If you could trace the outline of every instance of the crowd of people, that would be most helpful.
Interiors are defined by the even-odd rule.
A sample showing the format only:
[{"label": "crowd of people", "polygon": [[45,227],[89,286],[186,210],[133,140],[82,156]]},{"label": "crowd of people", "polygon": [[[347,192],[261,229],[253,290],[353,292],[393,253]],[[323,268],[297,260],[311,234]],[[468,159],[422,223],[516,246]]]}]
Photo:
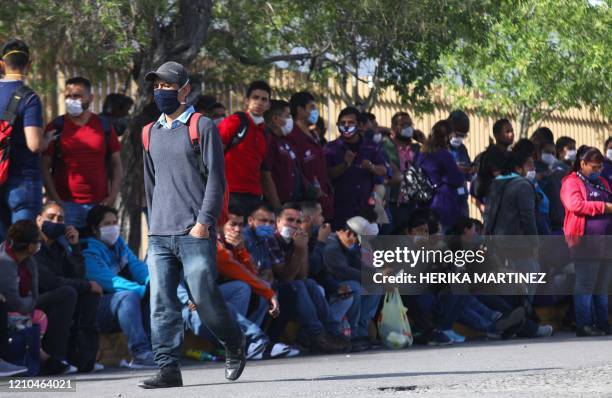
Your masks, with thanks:
[{"label": "crowd of people", "polygon": [[[362,285],[362,274],[370,269],[362,261],[360,244],[363,236],[384,235],[426,236],[449,235],[460,237],[458,245],[469,245],[483,235],[565,235],[575,267],[576,291],[572,303],[577,336],[609,335],[607,291],[612,265],[603,253],[585,252],[580,237],[588,235],[612,235],[612,136],[600,148],[580,146],[569,136],[554,138],[552,130],[540,126],[529,139],[515,140],[512,123],[505,118],[494,122],[491,144],[472,161],[464,142],[470,132],[469,115],[458,109],[433,125],[428,135],[416,129],[408,112],[395,113],[389,129],[379,126],[375,115],[349,105],[337,115],[338,138],[326,143],[325,125],[312,92],[298,91],[285,100],[274,97],[272,88],[264,81],[251,82],[245,94],[244,111],[228,115],[226,107],[211,96],[201,96],[192,104],[186,103],[190,81],[181,66],[173,63],[152,75],[156,108],[143,131],[145,202],[149,223],[148,260],[138,259],[121,235],[116,202],[124,173],[120,155],[120,136],[126,132],[132,99],[118,93],[107,96],[102,115],[92,113],[92,82],[82,77],[68,78],[64,89],[66,112],[44,126],[42,100],[23,83],[30,68],[30,51],[25,43],[14,38],[1,49],[0,109],[10,133],[9,145],[0,139],[0,166],[7,165],[5,179],[0,179],[0,292],[0,376],[28,372],[23,362],[17,365],[7,336],[34,329],[41,375],[97,371],[104,367],[96,362],[100,333],[124,332],[133,359],[122,364],[134,369],[163,367],[160,362],[172,364],[185,329],[218,345],[232,345],[225,337],[239,338],[234,323],[246,338],[246,358],[251,360],[290,357],[306,353],[363,352],[379,342],[368,329],[380,308],[383,291],[367,291]],[[417,343],[433,345],[458,344],[466,340],[452,328],[459,322],[491,338],[552,336],[553,328],[540,322],[532,307],[537,291],[521,296],[480,296],[437,294],[403,297]],[[208,265],[183,225],[193,225],[184,215],[196,214],[198,224],[211,226],[215,264]],[[165,169],[156,166],[185,147],[196,154]],[[228,192],[227,211],[216,215],[207,199]],[[516,259],[518,269],[537,270],[536,256]],[[295,341],[288,345],[283,336],[291,320],[299,325]],[[484,222],[469,217],[469,202],[477,205]],[[180,77],[176,82],[161,79],[167,71]],[[214,310],[222,300],[228,312]],[[205,192],[203,204],[194,192]],[[168,341],[165,349],[154,341]],[[151,300],[153,288],[160,296]]]}]

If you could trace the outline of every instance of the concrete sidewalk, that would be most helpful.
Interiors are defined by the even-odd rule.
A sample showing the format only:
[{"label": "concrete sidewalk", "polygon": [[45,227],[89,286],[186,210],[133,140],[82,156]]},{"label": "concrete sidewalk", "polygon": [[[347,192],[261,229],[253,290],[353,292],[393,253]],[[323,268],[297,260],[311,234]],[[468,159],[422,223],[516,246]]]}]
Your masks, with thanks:
[{"label": "concrete sidewalk", "polygon": [[[479,341],[447,347],[414,347],[400,351],[379,350],[356,354],[307,357],[269,361],[249,362],[241,379],[233,384],[224,380],[222,363],[201,363],[189,362],[183,369],[185,388],[166,390],[143,390],[137,387],[137,382],[153,372],[108,369],[101,373],[75,376],[77,392],[42,393],[0,393],[1,397],[118,397],[122,398],[141,397],[266,397],[395,397],[399,396],[448,397],[574,397],[579,396],[612,397],[612,337],[578,339],[573,334],[563,333],[547,339],[531,340],[521,339],[495,342]],[[0,385],[8,384],[5,379]]]}]

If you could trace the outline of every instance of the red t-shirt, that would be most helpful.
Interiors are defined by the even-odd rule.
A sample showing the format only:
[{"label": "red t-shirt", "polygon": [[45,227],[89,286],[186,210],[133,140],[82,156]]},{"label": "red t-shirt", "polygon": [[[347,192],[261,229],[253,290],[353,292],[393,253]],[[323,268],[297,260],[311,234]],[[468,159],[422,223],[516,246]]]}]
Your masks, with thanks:
[{"label": "red t-shirt", "polygon": [[[249,121],[249,128],[244,137],[240,142],[225,153],[225,167],[226,177],[230,193],[246,193],[254,195],[262,195],[261,178],[261,166],[265,157],[266,147],[266,140],[264,132],[265,124],[255,125],[251,117],[247,114]],[[222,121],[218,128],[224,147],[229,146],[234,137],[240,125],[240,118],[235,113]]]},{"label": "red t-shirt", "polygon": [[[85,126],[78,126],[68,117],[64,116],[64,124],[60,139],[61,157],[57,163],[53,176],[56,189],[61,200],[84,204],[89,203],[99,203],[109,195],[109,178],[107,174],[106,155],[108,150],[111,154],[120,151],[120,144],[112,126],[107,149],[102,122],[97,115],[92,114]],[[54,158],[55,150],[55,143],[51,143],[44,155]],[[53,130],[53,122],[46,126],[46,131]]]},{"label": "red t-shirt", "polygon": [[301,189],[301,186],[296,187],[297,184],[301,184],[299,177],[299,171],[296,152],[286,137],[281,137],[271,134],[266,156],[262,165],[262,170],[269,171],[275,184],[279,199],[282,204],[294,200],[293,195],[296,191]]},{"label": "red t-shirt", "polygon": [[334,207],[333,188],[329,181],[326,158],[323,149],[315,135],[309,133],[308,135],[303,132],[299,126],[295,125],[293,131],[286,137],[296,150],[297,157],[304,177],[310,184],[313,184],[316,178],[320,184],[323,195],[319,200],[323,210],[323,214],[326,219],[332,219]]}]

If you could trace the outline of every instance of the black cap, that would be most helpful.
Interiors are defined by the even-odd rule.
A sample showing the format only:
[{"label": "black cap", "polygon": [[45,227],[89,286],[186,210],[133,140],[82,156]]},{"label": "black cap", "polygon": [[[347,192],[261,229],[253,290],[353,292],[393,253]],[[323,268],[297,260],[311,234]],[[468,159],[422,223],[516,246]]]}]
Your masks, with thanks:
[{"label": "black cap", "polygon": [[13,38],[4,43],[0,52],[0,56],[3,57],[11,53],[20,53],[28,57],[29,57],[29,48],[26,43],[21,40]]},{"label": "black cap", "polygon": [[146,74],[145,80],[150,81],[154,81],[157,77],[164,82],[172,84],[178,84],[180,88],[185,85],[189,80],[187,72],[184,67],[180,64],[176,62],[171,61],[163,64],[155,71],[152,71]]}]

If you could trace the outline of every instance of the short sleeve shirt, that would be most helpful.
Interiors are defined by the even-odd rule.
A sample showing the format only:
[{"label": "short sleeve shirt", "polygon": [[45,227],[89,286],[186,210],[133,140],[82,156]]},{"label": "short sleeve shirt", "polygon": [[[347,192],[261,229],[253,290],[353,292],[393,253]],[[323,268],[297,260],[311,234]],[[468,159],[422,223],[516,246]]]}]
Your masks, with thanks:
[{"label": "short sleeve shirt", "polygon": [[298,200],[301,189],[301,180],[296,151],[291,143],[285,137],[281,137],[271,134],[271,136],[264,161],[262,165],[262,170],[271,172],[281,204],[294,200]]},{"label": "short sleeve shirt", "polygon": [[[53,175],[55,187],[61,200],[84,204],[89,203],[99,203],[109,195],[109,177],[107,173],[107,153],[117,153],[120,149],[120,144],[116,134],[111,126],[107,149],[104,130],[100,117],[93,114],[84,126],[78,126],[68,117],[64,116],[64,124],[59,143],[61,155],[56,162],[56,169]],[[55,159],[56,144],[51,143],[44,155]],[[54,129],[53,122],[46,126],[47,131]]]}]

